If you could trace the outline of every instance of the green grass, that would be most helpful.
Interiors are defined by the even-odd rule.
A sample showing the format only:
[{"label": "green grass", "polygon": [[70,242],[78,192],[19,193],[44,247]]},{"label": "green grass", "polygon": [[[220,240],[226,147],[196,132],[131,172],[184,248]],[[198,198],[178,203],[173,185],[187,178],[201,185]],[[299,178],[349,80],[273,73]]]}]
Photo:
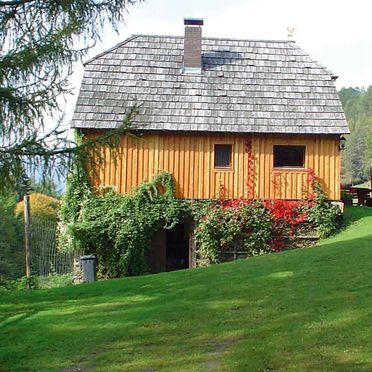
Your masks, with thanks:
[{"label": "green grass", "polygon": [[351,207],[345,211],[350,225],[337,236],[323,241],[316,247],[270,255],[213,266],[205,269],[186,270],[149,276],[106,281],[78,286],[45,290],[6,293],[0,300],[0,370],[45,371],[49,370],[82,371],[345,371],[372,371],[372,209]]}]

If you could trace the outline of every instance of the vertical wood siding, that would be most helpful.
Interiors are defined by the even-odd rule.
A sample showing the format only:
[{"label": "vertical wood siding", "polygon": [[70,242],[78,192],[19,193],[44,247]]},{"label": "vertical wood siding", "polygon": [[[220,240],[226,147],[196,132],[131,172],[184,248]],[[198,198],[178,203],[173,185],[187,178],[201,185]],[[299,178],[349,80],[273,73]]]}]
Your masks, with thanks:
[{"label": "vertical wood siding", "polygon": [[[329,199],[338,200],[340,196],[340,170],[339,141],[337,136],[261,135],[240,135],[234,134],[147,132],[140,138],[122,136],[115,161],[109,150],[104,151],[104,162],[91,176],[93,184],[97,186],[104,185],[113,186],[121,193],[129,192],[143,181],[149,180],[158,172],[164,170],[173,174],[176,184],[176,196],[180,198],[210,199],[218,198],[222,188],[227,198],[248,197],[247,183],[249,168],[246,146],[247,141],[251,140],[254,156],[254,186],[256,198],[273,198],[300,199],[308,192],[306,168],[311,168],[321,178]],[[304,169],[273,168],[273,145],[306,145],[305,165]],[[214,144],[232,144],[232,168],[227,170],[214,169]],[[85,134],[90,138],[97,136],[100,132],[90,131]]]}]

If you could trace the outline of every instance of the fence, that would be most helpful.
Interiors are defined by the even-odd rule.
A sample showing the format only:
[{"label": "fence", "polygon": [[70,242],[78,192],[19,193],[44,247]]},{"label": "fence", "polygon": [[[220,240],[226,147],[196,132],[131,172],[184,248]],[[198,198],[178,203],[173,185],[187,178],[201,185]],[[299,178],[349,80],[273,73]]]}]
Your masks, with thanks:
[{"label": "fence", "polygon": [[61,274],[69,273],[73,271],[74,252],[61,252],[57,251],[56,233],[57,226],[56,222],[44,220],[36,217],[32,217],[31,226],[31,269],[32,273],[42,276],[47,276],[54,273]]}]

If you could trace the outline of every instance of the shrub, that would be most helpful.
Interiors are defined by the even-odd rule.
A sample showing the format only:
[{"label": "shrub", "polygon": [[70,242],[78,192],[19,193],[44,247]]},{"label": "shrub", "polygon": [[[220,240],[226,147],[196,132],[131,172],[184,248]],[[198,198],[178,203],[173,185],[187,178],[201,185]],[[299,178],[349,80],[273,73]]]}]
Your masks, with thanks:
[{"label": "shrub", "polygon": [[0,292],[13,291],[31,289],[44,289],[62,287],[74,284],[73,283],[73,273],[63,274],[58,274],[54,273],[44,277],[33,275],[30,277],[23,276],[17,279],[13,280],[0,281]]},{"label": "shrub", "polygon": [[68,286],[73,284],[73,273],[62,274],[58,274],[54,273],[52,274],[47,275],[49,276],[41,277],[39,279],[39,284],[40,288],[44,289],[51,288],[63,287]]},{"label": "shrub", "polygon": [[315,176],[314,172],[310,169],[308,172],[308,179],[314,192],[309,197],[309,205],[308,220],[313,223],[314,223],[319,237],[321,238],[325,238],[334,234],[339,230],[342,223],[342,215],[340,210],[336,205],[332,205],[328,202],[320,180],[319,178]]},{"label": "shrub", "polygon": [[264,206],[268,211],[274,224],[274,229],[272,243],[272,251],[280,251],[285,247],[283,234],[292,235],[294,232],[296,227],[306,221],[308,213],[308,205],[304,200],[296,201],[291,201],[279,199],[269,199],[264,201]]},{"label": "shrub", "polygon": [[277,199],[270,199],[262,201],[256,201],[248,199],[224,200],[210,204],[203,208],[194,208],[196,221],[195,232],[196,245],[198,250],[199,264],[203,265],[220,262],[224,250],[233,250],[237,244],[240,250],[245,250],[247,257],[274,251],[281,251],[284,247],[284,235],[293,234],[296,226],[308,221],[312,224],[320,238],[324,238],[333,234],[339,229],[342,217],[339,209],[328,202],[320,180],[315,175],[313,171],[308,169],[308,182],[313,190],[309,196],[308,200],[292,201]]},{"label": "shrub", "polygon": [[[60,205],[60,201],[53,197],[38,193],[30,193],[30,210],[31,218],[36,217],[44,220],[53,221],[57,221],[58,212]],[[15,212],[17,216],[23,216],[24,210],[24,202],[23,200],[18,203],[16,207]]]},{"label": "shrub", "polygon": [[239,250],[244,250],[248,257],[270,252],[271,248],[270,243],[274,225],[269,215],[261,202],[251,201],[245,201],[241,198],[239,201],[235,201],[211,204],[196,216],[196,220],[195,236],[200,265],[220,262],[223,251],[234,249],[235,244],[239,246]]},{"label": "shrub", "polygon": [[352,194],[346,190],[342,189],[344,190],[341,190],[341,199],[344,200],[344,199],[347,200],[352,200],[353,198]]}]

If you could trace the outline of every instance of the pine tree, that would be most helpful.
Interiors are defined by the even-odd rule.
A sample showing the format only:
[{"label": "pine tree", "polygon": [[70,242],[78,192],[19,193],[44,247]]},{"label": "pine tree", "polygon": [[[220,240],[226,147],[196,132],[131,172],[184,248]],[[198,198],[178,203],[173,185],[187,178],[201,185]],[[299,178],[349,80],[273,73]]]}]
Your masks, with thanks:
[{"label": "pine tree", "polygon": [[370,176],[369,169],[372,156],[372,85],[368,89],[354,88],[344,88],[339,91],[339,95],[342,103],[351,133],[347,136],[346,149],[342,153],[342,184],[358,184],[369,180]]},{"label": "pine tree", "polygon": [[[75,144],[66,140],[66,136],[58,127],[62,117],[59,104],[62,95],[69,94],[68,78],[72,72],[73,64],[81,59],[100,37],[104,25],[109,24],[116,29],[123,20],[129,6],[141,0],[22,0],[0,0],[0,180],[0,187],[20,176],[28,165],[41,165],[45,168],[60,169],[67,165],[76,148]],[[54,121],[56,128],[45,135],[40,135],[45,129],[46,119]]]}]

